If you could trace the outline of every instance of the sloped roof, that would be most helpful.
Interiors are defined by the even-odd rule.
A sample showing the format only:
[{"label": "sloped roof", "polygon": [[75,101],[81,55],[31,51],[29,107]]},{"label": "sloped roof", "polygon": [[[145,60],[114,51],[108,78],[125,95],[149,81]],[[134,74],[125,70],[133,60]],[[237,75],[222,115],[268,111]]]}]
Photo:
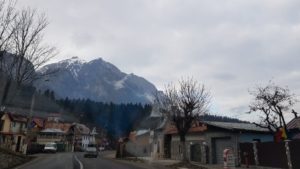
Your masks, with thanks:
[{"label": "sloped roof", "polygon": [[43,128],[44,126],[44,120],[43,119],[34,117],[33,120],[33,121],[38,127]]},{"label": "sloped roof", "polygon": [[12,120],[11,121],[17,122],[21,122],[26,123],[27,121],[27,117],[23,115],[10,113],[7,113],[8,117]]},{"label": "sloped roof", "polygon": [[91,135],[97,135],[98,134],[96,130],[96,127],[94,127],[91,132]]},{"label": "sloped roof", "polygon": [[293,119],[287,124],[287,129],[300,129],[300,117],[297,117]]},{"label": "sloped roof", "polygon": [[75,126],[77,132],[79,132],[81,134],[90,134],[90,129],[86,126],[83,124],[78,123],[74,123],[73,126]]},{"label": "sloped roof", "polygon": [[141,129],[143,130],[139,130],[136,132],[136,136],[142,135],[147,133],[151,131],[149,130]]},{"label": "sloped roof", "polygon": [[270,131],[268,129],[260,127],[252,123],[240,123],[224,122],[220,122],[208,121],[204,121],[206,122],[202,122],[204,123],[208,125],[209,125],[225,129],[232,130],[240,130],[253,131],[266,132]]}]

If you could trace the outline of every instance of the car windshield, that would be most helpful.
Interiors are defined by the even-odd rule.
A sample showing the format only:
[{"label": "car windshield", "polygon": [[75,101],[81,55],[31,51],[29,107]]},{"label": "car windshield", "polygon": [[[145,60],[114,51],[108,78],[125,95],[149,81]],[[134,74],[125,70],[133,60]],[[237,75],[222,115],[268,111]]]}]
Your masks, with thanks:
[{"label": "car windshield", "polygon": [[46,144],[45,147],[55,147],[55,144]]},{"label": "car windshield", "polygon": [[289,169],[300,169],[300,0],[0,0],[0,169],[185,169],[244,169],[248,168]]}]

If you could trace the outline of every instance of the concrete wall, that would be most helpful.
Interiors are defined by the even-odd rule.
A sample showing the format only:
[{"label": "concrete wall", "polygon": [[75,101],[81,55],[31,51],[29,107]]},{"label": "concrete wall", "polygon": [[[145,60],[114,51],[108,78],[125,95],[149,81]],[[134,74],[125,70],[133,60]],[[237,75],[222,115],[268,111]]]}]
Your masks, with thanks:
[{"label": "concrete wall", "polygon": [[164,133],[161,131],[154,131],[154,135],[153,142],[151,144],[152,148],[151,146],[151,157],[154,159],[163,159],[164,157]]},{"label": "concrete wall", "polygon": [[136,136],[136,140],[134,141],[130,141],[126,143],[126,151],[131,154],[138,157],[150,157],[151,153],[151,145],[149,141],[150,136],[149,133],[147,133],[142,135]]}]

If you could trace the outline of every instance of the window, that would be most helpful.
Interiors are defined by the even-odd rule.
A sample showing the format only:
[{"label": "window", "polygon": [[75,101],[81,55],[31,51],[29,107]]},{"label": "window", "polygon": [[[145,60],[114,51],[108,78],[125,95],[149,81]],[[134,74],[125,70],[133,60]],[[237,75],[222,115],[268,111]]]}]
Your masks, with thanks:
[{"label": "window", "polygon": [[15,121],[14,123],[13,121],[11,124],[11,127],[15,127],[16,125]]},{"label": "window", "polygon": [[4,120],[0,120],[0,131],[4,130],[3,129],[4,124]]}]

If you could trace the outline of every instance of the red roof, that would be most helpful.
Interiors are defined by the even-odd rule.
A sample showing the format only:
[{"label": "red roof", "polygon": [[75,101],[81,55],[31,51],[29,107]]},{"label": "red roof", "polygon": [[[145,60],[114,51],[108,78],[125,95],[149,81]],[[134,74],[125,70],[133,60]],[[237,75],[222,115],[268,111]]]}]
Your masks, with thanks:
[{"label": "red roof", "polygon": [[44,126],[44,119],[38,118],[33,118],[33,121],[38,127],[43,128]]},{"label": "red roof", "polygon": [[7,113],[7,114],[11,121],[17,122],[21,122],[26,123],[27,121],[27,117],[23,115],[17,114]]}]

